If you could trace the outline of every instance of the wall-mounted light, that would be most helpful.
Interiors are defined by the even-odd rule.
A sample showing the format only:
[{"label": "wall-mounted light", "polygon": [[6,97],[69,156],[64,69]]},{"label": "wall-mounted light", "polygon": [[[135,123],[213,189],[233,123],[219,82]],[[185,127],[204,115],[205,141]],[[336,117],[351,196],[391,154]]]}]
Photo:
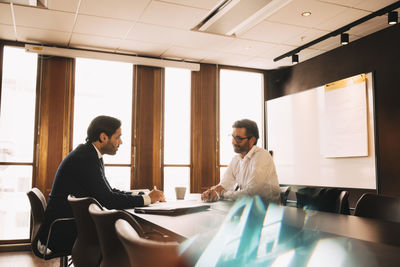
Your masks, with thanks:
[{"label": "wall-mounted light", "polygon": [[347,45],[349,42],[349,34],[347,33],[342,33],[341,36],[340,41],[341,39],[341,44],[343,45]]},{"label": "wall-mounted light", "polygon": [[292,57],[292,64],[296,64],[299,63],[299,56],[297,54],[293,54]]},{"label": "wall-mounted light", "polygon": [[393,25],[398,23],[398,12],[394,11],[392,11],[388,13],[388,24]]}]

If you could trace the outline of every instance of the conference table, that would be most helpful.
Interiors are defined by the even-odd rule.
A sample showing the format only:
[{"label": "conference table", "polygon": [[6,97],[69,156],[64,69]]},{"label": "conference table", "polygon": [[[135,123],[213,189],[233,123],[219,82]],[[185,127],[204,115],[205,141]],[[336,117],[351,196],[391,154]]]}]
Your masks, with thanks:
[{"label": "conference table", "polygon": [[[295,207],[281,206],[275,205],[274,208],[280,212],[280,227],[276,236],[279,243],[292,248],[306,247],[310,257],[319,245],[329,240],[334,240],[336,245],[347,251],[346,262],[343,266],[400,266],[400,224],[395,222],[318,211],[300,209]],[[145,229],[151,229],[163,233],[167,239],[181,242],[195,236],[209,234],[214,237],[226,220],[227,215],[234,202],[222,201],[210,203],[201,202],[199,194],[189,194],[185,200],[176,200],[155,204],[157,205],[180,206],[188,203],[209,204],[210,209],[198,212],[175,216],[136,213],[133,209],[127,211],[131,213]]]}]

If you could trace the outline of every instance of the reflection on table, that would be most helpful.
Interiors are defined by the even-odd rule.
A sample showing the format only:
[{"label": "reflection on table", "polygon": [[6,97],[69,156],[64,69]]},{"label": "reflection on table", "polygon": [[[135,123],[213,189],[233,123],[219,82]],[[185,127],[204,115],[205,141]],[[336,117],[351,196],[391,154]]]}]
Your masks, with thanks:
[{"label": "reflection on table", "polygon": [[[180,242],[184,241],[181,246],[184,252],[196,266],[321,266],[397,266],[400,261],[400,228],[398,223],[345,215],[307,210],[269,204],[267,209],[258,197],[240,199],[234,203],[223,201],[212,203],[210,210],[178,216],[170,216],[139,214],[132,213],[142,224],[162,232]],[[194,202],[200,199],[189,199],[184,201]]]}]

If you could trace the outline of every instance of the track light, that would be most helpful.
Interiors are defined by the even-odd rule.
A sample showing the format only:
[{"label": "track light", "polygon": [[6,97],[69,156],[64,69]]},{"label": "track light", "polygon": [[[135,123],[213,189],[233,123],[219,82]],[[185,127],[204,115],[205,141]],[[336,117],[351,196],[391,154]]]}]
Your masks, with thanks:
[{"label": "track light", "polygon": [[341,36],[340,41],[341,39],[341,44],[343,45],[347,45],[349,42],[349,34],[347,33],[342,33]]},{"label": "track light", "polygon": [[296,64],[299,63],[299,56],[297,54],[293,54],[292,57],[292,64]]},{"label": "track light", "polygon": [[398,12],[394,11],[392,11],[388,13],[388,24],[393,25],[398,23]]}]

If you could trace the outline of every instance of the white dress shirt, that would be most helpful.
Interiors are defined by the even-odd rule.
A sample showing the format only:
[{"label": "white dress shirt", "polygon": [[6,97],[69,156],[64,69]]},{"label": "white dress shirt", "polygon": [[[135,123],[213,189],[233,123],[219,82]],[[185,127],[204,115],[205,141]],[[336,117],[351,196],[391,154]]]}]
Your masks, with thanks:
[{"label": "white dress shirt", "polygon": [[248,195],[257,195],[266,200],[279,200],[280,194],[280,189],[274,163],[270,154],[265,149],[255,146],[253,146],[251,150],[243,158],[239,155],[234,156],[227,169],[224,174],[223,178],[219,184],[224,187],[225,191],[223,195],[225,199],[236,199],[241,196]]},{"label": "white dress shirt", "polygon": [[[141,195],[143,199],[144,203],[144,206],[146,206],[150,204],[151,204],[151,199],[148,195],[144,194],[142,195]],[[103,155],[101,153],[94,144],[92,144],[94,147],[98,155],[98,158],[101,159]],[[133,196],[136,193],[132,193]]]}]

